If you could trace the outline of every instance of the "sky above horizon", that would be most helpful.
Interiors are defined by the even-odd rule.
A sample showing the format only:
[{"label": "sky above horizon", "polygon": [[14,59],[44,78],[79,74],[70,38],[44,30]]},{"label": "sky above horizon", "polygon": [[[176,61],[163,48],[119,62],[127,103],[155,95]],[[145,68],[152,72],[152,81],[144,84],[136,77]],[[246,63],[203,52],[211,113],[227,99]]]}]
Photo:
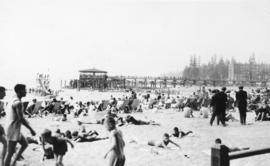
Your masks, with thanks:
[{"label": "sky above horizon", "polygon": [[180,71],[189,64],[190,56],[195,55],[200,56],[201,62],[206,64],[212,55],[223,56],[226,60],[234,57],[236,61],[247,62],[249,57],[254,53],[258,62],[270,62],[270,1],[264,0],[163,0],[116,0],[112,1],[104,0],[28,0],[20,1],[0,0],[0,84],[9,87],[13,87],[15,83],[25,83],[30,86],[34,86],[36,73],[50,73],[53,87],[58,87],[61,80],[66,80],[78,77],[78,70],[92,68],[92,67],[109,71],[108,75],[132,75],[155,76],[170,72]]}]

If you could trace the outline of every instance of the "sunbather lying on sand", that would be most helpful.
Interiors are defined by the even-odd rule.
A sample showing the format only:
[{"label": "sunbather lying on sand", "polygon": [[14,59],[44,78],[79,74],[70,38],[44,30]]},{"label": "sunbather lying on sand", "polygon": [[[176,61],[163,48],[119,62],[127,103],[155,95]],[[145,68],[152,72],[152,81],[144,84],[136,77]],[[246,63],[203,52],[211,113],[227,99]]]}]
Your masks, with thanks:
[{"label": "sunbather lying on sand", "polygon": [[99,119],[95,120],[91,122],[92,121],[85,122],[87,121],[83,121],[79,119],[77,121],[78,125],[87,124],[104,124],[105,119],[108,117],[112,117],[116,119],[117,117],[118,116],[110,111],[108,111],[104,116]]},{"label": "sunbather lying on sand", "polygon": [[72,134],[73,140],[76,142],[93,142],[95,141],[108,139],[108,137],[99,138],[96,136],[100,135],[95,131],[90,130],[89,132],[81,133],[83,132],[79,133],[78,131],[74,131]]},{"label": "sunbather lying on sand", "polygon": [[87,124],[103,124],[105,119],[106,118],[100,118],[102,119],[91,122],[89,120],[88,122],[80,120],[77,120],[78,125]]},{"label": "sunbather lying on sand", "polygon": [[129,115],[124,118],[120,117],[119,119],[118,117],[118,125],[121,126],[125,124],[129,124],[140,125],[161,125],[157,123],[156,122],[151,120],[149,121],[144,121],[135,119],[133,116]]},{"label": "sunbather lying on sand", "polygon": [[[162,140],[161,141],[151,140],[147,141],[147,143],[146,144],[150,146],[154,146],[159,148],[163,148],[167,149],[168,148],[168,144],[170,143],[174,145],[180,149],[181,148],[180,145],[179,145],[171,140],[170,140],[169,136],[170,137],[168,133],[165,133],[163,136]],[[137,141],[133,140],[131,140],[130,143],[137,143]]]},{"label": "sunbather lying on sand", "polygon": [[179,145],[176,143],[170,140],[169,137],[170,137],[169,134],[165,133],[163,137],[162,141],[158,142],[151,140],[152,141],[148,141],[148,145],[157,147],[162,148],[168,148],[167,144],[168,145],[170,143],[174,145],[180,149],[181,148],[180,145]]},{"label": "sunbather lying on sand", "polygon": [[178,128],[179,127],[174,127],[173,131],[174,132],[170,135],[174,137],[183,138],[183,137],[188,135],[194,132],[191,131],[185,132],[184,132],[180,130],[180,132]]}]

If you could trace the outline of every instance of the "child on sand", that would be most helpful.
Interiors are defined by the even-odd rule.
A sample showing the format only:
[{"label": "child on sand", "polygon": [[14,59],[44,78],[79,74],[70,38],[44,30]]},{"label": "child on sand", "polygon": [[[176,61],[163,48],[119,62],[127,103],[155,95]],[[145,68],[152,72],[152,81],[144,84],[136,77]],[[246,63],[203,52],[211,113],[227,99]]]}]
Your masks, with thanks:
[{"label": "child on sand", "polygon": [[120,127],[121,126],[125,124],[141,125],[159,125],[157,126],[161,125],[157,123],[156,122],[151,120],[149,121],[138,120],[133,117],[134,116],[128,115],[124,118],[120,117],[119,117],[117,121],[118,121]]},{"label": "child on sand", "polygon": [[170,143],[174,145],[180,149],[181,148],[180,145],[179,145],[168,138],[170,137],[168,133],[165,133],[163,136],[163,137],[162,141],[158,142],[151,140],[153,141],[148,141],[148,145],[153,146],[155,146],[161,148],[168,148],[168,144]]},{"label": "child on sand", "polygon": [[190,131],[186,132],[186,133],[180,130],[180,132],[178,128],[179,127],[174,127],[173,132],[171,135],[172,136],[180,138],[184,138],[183,137],[188,135],[192,133],[194,132]]},{"label": "child on sand", "polygon": [[42,141],[43,149],[46,142],[53,145],[53,152],[55,156],[56,162],[56,166],[63,166],[63,162],[62,164],[63,158],[68,149],[67,147],[67,143],[69,143],[73,149],[73,147],[74,147],[72,143],[68,139],[55,137],[56,136],[52,136],[52,132],[49,130],[47,129],[46,128],[42,134]]},{"label": "child on sand", "polygon": [[95,131],[90,131],[87,133],[79,133],[78,131],[74,131],[72,134],[73,141],[78,142],[92,142],[102,140],[108,139],[108,137],[100,138],[98,136],[99,134]]},{"label": "child on sand", "polygon": [[116,121],[111,117],[107,117],[104,124],[105,124],[106,129],[110,132],[110,140],[111,144],[110,147],[104,157],[105,159],[110,153],[109,162],[108,166],[124,166],[125,164],[125,158],[124,149],[125,143],[123,139],[122,132],[116,128]]}]

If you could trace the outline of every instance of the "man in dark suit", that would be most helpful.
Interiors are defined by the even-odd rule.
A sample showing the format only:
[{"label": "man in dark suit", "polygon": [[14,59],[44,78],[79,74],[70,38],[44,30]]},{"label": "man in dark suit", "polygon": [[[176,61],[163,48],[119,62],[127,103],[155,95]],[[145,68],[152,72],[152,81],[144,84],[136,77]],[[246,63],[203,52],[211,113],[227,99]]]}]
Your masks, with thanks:
[{"label": "man in dark suit", "polygon": [[240,85],[239,90],[236,94],[236,102],[239,110],[240,116],[240,122],[243,126],[244,125],[246,124],[246,120],[247,104],[247,92],[243,90],[243,86],[241,86]]},{"label": "man in dark suit", "polygon": [[223,87],[221,91],[221,92],[218,93],[217,102],[217,108],[220,112],[220,118],[219,118],[223,126],[226,126],[225,121],[226,112],[226,108],[228,100],[227,101],[226,87]]},{"label": "man in dark suit", "polygon": [[210,105],[212,108],[212,115],[210,120],[210,124],[212,127],[213,122],[216,116],[217,118],[217,125],[219,125],[219,121],[220,113],[218,109],[217,111],[217,98],[219,91],[220,90],[215,89],[217,90],[214,90],[212,91],[213,95],[211,99]]}]

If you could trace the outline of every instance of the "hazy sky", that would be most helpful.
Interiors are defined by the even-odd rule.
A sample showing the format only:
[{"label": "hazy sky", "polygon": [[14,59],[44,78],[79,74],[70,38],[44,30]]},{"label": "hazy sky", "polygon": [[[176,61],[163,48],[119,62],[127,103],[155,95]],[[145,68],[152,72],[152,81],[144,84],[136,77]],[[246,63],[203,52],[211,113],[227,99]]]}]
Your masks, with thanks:
[{"label": "hazy sky", "polygon": [[270,1],[250,0],[150,0],[113,0],[109,1],[99,0],[26,0],[21,1],[7,0],[0,0],[0,85],[12,86],[19,81],[33,86],[35,77],[37,72],[50,72],[54,85],[59,85],[59,79],[78,78],[78,70],[94,67],[109,71],[109,75],[158,75],[172,71],[179,71],[189,64],[190,55],[196,54],[201,57],[201,62],[207,62],[213,54],[229,58],[234,57],[238,61],[246,62],[254,51],[258,62],[270,62]]}]

